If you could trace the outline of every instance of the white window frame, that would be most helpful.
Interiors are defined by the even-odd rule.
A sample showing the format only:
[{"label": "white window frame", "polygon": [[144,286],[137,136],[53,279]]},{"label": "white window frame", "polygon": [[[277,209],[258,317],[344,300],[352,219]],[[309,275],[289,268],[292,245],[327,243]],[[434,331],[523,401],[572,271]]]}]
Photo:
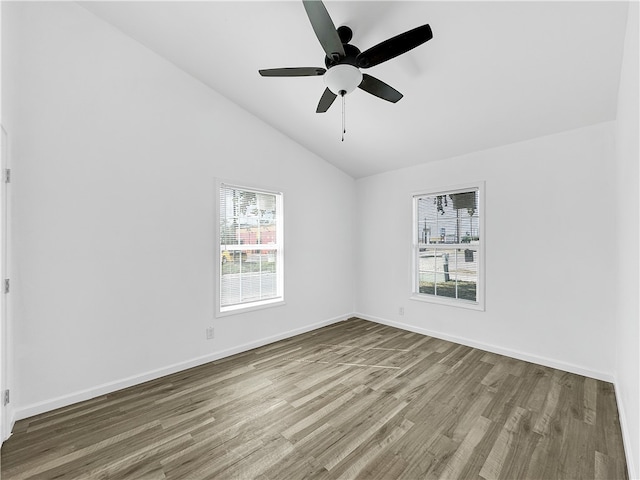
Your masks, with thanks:
[{"label": "white window frame", "polygon": [[[412,194],[411,198],[412,206],[412,214],[411,219],[412,223],[411,276],[411,292],[410,299],[429,303],[452,306],[481,311],[485,311],[485,245],[486,241],[485,216],[485,181],[479,181],[439,188],[429,188]],[[478,194],[478,217],[480,235],[478,244],[473,246],[473,250],[477,251],[478,257],[478,276],[476,288],[476,301],[433,295],[419,292],[418,265],[420,248],[428,245],[419,242],[420,235],[418,231],[417,210],[417,201],[419,197],[445,195],[466,192],[477,188]],[[443,248],[466,249],[470,245],[465,243],[458,243],[454,244],[443,244]]]},{"label": "white window frame", "polygon": [[[268,308],[285,304],[284,295],[284,193],[277,189],[256,186],[234,181],[216,180],[215,210],[215,225],[214,262],[217,267],[215,268],[216,318]],[[222,292],[221,282],[222,278],[223,258],[222,254],[223,250],[266,250],[265,244],[222,245],[220,241],[221,233],[220,226],[221,222],[220,203],[221,191],[223,187],[265,194],[271,194],[276,196],[276,208],[278,219],[276,226],[276,236],[277,242],[273,244],[268,244],[269,250],[274,249],[276,253],[277,293],[276,297],[262,300],[250,301],[227,306],[222,306],[221,296]]]}]

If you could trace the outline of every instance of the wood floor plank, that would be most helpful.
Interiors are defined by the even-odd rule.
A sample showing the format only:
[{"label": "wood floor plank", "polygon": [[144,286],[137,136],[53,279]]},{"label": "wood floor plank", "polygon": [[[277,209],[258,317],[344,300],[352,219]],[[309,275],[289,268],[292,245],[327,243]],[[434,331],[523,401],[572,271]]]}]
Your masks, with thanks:
[{"label": "wood floor plank", "polygon": [[460,478],[460,474],[466,466],[474,451],[477,446],[482,440],[491,423],[486,417],[479,416],[468,431],[466,435],[453,455],[447,463],[443,471],[443,476],[447,478]]},{"label": "wood floor plank", "polygon": [[590,378],[586,378],[584,382],[584,403],[583,407],[584,411],[584,420],[587,424],[591,425],[595,425],[597,416],[596,408],[597,400],[597,381]]},{"label": "wood floor plank", "polygon": [[504,425],[489,454],[480,472],[480,476],[486,480],[501,479],[522,478],[528,466],[531,454],[535,449],[540,437],[536,432],[531,432],[530,421],[531,412],[521,407],[515,407],[511,416]]},{"label": "wood floor plank", "polygon": [[376,460],[382,451],[402,437],[413,427],[413,423],[400,417],[396,417],[389,423],[388,428],[380,428],[368,439],[358,444],[356,448],[352,451],[335,467],[331,471],[332,476],[341,480],[348,480],[358,477],[368,464]]},{"label": "wood floor plank", "polygon": [[475,479],[627,479],[627,473],[615,395],[611,384],[355,318],[77,404],[19,421],[1,451],[1,473],[3,480],[30,479],[255,479]]},{"label": "wood floor plank", "polygon": [[354,451],[361,443],[366,442],[374,435],[385,427],[388,422],[390,421],[406,407],[406,403],[402,402],[398,403],[393,402],[393,405],[387,405],[392,409],[384,408],[379,408],[376,404],[376,418],[368,428],[355,434],[355,428],[342,438],[344,439],[332,449],[327,450],[317,457],[320,460],[326,456],[325,468],[330,471]]}]

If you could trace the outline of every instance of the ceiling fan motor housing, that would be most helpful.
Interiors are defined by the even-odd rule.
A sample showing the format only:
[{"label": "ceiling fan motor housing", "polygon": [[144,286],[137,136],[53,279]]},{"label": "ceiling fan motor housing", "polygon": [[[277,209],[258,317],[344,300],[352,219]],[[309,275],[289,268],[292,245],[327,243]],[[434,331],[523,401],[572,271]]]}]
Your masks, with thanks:
[{"label": "ceiling fan motor housing", "polygon": [[325,64],[328,69],[336,65],[341,64],[347,64],[357,66],[356,57],[361,53],[358,48],[350,44],[345,43],[343,46],[345,53],[344,57],[340,56],[337,60],[332,58],[328,56],[325,57]]}]

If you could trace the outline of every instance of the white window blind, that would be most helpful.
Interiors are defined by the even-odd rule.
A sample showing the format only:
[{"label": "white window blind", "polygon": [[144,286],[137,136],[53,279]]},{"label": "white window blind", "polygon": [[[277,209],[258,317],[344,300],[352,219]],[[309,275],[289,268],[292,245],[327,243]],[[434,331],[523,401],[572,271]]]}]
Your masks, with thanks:
[{"label": "white window blind", "polygon": [[225,312],[283,301],[283,267],[282,234],[283,230],[282,209],[282,193],[266,191],[230,185],[222,183],[219,188],[220,196],[219,202],[220,208],[219,242],[220,246],[219,265],[219,297],[220,312]]},{"label": "white window blind", "polygon": [[481,217],[480,186],[474,186],[461,189],[414,195],[414,295],[424,300],[433,300],[439,303],[454,303],[460,305],[482,306],[482,239],[483,235]]}]

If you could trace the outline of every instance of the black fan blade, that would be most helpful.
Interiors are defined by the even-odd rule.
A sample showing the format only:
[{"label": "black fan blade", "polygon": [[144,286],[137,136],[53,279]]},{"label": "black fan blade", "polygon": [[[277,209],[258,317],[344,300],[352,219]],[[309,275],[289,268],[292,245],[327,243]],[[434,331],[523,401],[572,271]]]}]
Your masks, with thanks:
[{"label": "black fan blade", "polygon": [[317,67],[293,67],[289,68],[283,68],[265,69],[259,70],[259,75],[266,77],[287,77],[310,76],[322,76],[326,71],[326,69]]},{"label": "black fan blade", "polygon": [[425,24],[391,38],[374,46],[358,55],[356,61],[359,68],[368,68],[379,64],[409,51],[433,38],[432,32],[429,25]]},{"label": "black fan blade", "polygon": [[324,5],[321,0],[303,0],[303,4],[311,24],[317,37],[327,56],[331,59],[337,60],[336,55],[344,58],[345,54],[343,46],[335,26]]},{"label": "black fan blade", "polygon": [[401,93],[380,80],[367,74],[363,74],[363,79],[358,87],[363,90],[371,94],[388,101],[394,103],[400,100],[403,96]]},{"label": "black fan blade", "polygon": [[317,106],[316,113],[325,113],[333,103],[337,96],[328,88],[326,88]]}]

